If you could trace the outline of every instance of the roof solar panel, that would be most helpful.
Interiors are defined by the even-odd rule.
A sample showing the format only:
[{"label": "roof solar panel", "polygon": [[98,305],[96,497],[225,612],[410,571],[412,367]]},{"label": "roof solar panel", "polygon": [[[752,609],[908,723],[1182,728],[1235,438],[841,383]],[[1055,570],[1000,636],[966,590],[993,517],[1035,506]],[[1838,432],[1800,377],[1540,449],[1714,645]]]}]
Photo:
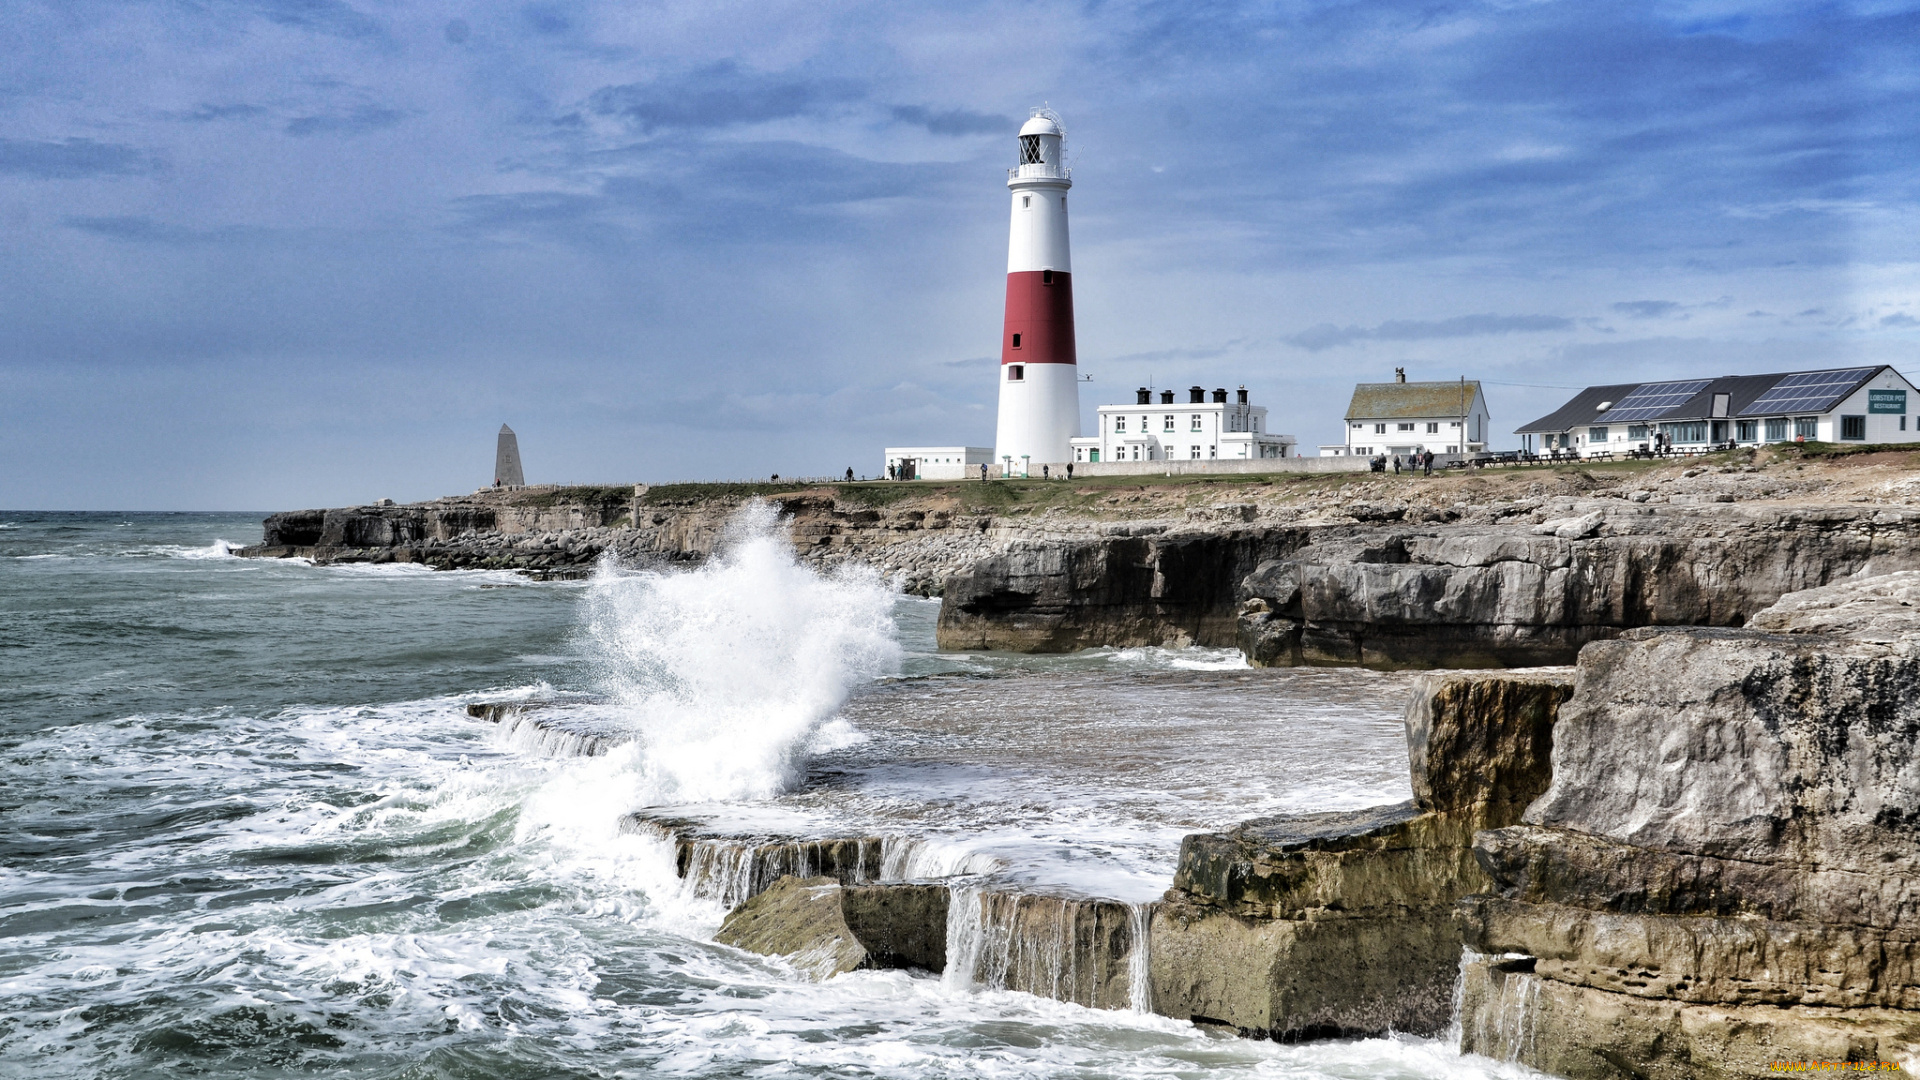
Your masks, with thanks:
[{"label": "roof solar panel", "polygon": [[1609,421],[1631,421],[1656,419],[1682,404],[1705,388],[1711,380],[1691,380],[1672,382],[1650,383],[1636,387],[1604,414]]},{"label": "roof solar panel", "polygon": [[1831,408],[1878,368],[1862,368],[1802,373],[1786,376],[1742,412],[1748,415],[1823,412]]}]

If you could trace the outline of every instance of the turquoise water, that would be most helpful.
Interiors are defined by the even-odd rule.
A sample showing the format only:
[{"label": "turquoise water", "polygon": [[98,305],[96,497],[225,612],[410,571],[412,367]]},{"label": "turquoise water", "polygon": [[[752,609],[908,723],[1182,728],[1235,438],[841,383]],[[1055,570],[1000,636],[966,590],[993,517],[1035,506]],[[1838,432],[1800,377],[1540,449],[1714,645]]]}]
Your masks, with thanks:
[{"label": "turquoise water", "polygon": [[[258,539],[259,514],[0,514],[0,1076],[608,1077],[625,1076],[1473,1077],[1505,1074],[1429,1040],[1385,1039],[1289,1047],[1217,1037],[1165,1018],[1088,1010],[1016,994],[948,990],[935,976],[862,972],[819,984],[709,940],[721,913],[683,895],[657,845],[616,829],[618,812],[661,800],[921,821],[941,798],[1000,831],[1017,801],[1043,823],[1009,840],[1064,849],[1120,820],[1114,866],[1145,874],[1178,828],[1260,806],[1384,799],[1395,787],[1393,682],[1273,682],[1294,699],[1284,737],[1249,741],[1275,764],[1231,773],[1175,760],[1156,715],[1224,735],[1267,714],[1225,654],[1105,653],[1051,660],[932,654],[929,604],[890,596],[873,580],[820,581],[767,546],[707,575],[604,574],[592,583],[532,583],[510,575],[237,560],[225,548]],[[624,707],[639,738],[631,752],[586,760],[531,752],[464,714],[467,701],[573,694]],[[1085,766],[1091,731],[1063,701],[1090,715],[1137,715],[1110,782]]]}]

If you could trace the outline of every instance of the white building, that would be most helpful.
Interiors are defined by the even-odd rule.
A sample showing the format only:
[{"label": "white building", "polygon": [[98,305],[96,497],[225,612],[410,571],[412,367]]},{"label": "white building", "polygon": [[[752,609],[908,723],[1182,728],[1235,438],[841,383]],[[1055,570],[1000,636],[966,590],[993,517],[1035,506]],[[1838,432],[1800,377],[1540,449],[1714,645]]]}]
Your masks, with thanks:
[{"label": "white building", "polygon": [[1320,456],[1407,456],[1429,451],[1439,455],[1459,455],[1485,451],[1490,416],[1478,380],[1408,382],[1401,367],[1394,382],[1357,384],[1343,422],[1344,443],[1320,445]]},{"label": "white building", "polygon": [[1912,384],[1890,366],[1880,366],[1588,387],[1555,412],[1517,430],[1527,450],[1588,456],[1652,450],[1656,435],[1664,435],[1676,451],[1700,451],[1715,447],[1790,441],[1885,443],[1920,443],[1920,403]]},{"label": "white building", "polygon": [[1236,460],[1290,457],[1296,441],[1292,436],[1267,433],[1267,408],[1250,404],[1247,389],[1239,388],[1235,401],[1229,401],[1226,389],[1214,389],[1211,402],[1202,386],[1190,387],[1187,402],[1176,404],[1174,391],[1162,391],[1156,404],[1149,389],[1139,388],[1134,405],[1103,405],[1098,408],[1099,435],[1072,439],[1075,462],[1165,461],[1170,460]]},{"label": "white building", "polygon": [[889,447],[885,449],[886,466],[882,474],[891,479],[952,480],[978,478],[980,465],[994,465],[993,447],[948,446],[944,447]]}]

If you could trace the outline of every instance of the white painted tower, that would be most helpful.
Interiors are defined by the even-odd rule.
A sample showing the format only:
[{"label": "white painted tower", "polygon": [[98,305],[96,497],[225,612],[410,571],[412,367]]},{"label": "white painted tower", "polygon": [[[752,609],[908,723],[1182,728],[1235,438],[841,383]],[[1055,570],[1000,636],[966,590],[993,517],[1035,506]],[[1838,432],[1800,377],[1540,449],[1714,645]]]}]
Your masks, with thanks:
[{"label": "white painted tower", "polygon": [[1039,471],[1041,464],[1063,465],[1073,459],[1069,441],[1079,434],[1078,384],[1066,199],[1072,181],[1063,161],[1064,132],[1055,116],[1040,110],[1019,130],[1019,165],[1010,171],[1011,221],[995,461],[1009,466],[1013,475]]}]

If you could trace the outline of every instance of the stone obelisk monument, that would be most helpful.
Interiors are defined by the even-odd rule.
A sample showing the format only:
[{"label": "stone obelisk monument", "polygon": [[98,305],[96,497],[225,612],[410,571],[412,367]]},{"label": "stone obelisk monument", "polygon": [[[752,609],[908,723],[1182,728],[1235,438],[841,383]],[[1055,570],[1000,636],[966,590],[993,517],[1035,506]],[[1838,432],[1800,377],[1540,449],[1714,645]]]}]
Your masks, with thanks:
[{"label": "stone obelisk monument", "polygon": [[525,482],[516,435],[507,425],[503,424],[498,435],[495,471],[495,485],[500,486],[524,486]]}]

